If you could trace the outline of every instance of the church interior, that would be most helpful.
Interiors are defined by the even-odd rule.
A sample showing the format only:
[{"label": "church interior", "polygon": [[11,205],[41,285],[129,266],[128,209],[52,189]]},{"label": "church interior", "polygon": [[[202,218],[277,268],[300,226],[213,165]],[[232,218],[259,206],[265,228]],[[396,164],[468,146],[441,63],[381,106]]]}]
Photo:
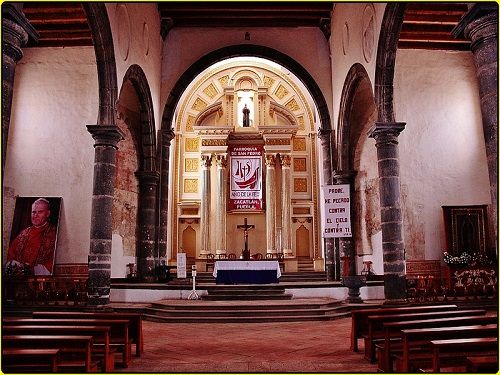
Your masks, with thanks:
[{"label": "church interior", "polygon": [[216,2],[166,1],[162,2],[7,2],[2,4],[2,372],[14,372],[414,372],[498,372],[498,4],[494,2],[462,3],[436,2]]}]

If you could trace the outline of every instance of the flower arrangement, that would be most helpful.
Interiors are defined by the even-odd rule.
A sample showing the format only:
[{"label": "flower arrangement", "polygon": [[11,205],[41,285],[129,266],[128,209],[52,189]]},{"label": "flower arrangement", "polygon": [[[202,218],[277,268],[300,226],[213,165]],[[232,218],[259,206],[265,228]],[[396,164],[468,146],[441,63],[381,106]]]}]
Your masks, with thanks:
[{"label": "flower arrangement", "polygon": [[444,252],[443,256],[445,257],[443,259],[446,264],[450,265],[461,266],[467,266],[471,260],[471,258],[472,258],[470,254],[466,252],[464,252],[459,256],[453,256],[447,252]]}]

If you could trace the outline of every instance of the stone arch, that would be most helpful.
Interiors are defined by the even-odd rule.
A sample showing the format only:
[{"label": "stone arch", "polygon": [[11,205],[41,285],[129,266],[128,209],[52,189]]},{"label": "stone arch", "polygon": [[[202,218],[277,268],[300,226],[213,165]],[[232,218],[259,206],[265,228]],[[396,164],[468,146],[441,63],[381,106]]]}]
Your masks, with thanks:
[{"label": "stone arch", "polygon": [[91,30],[96,58],[96,63],[98,76],[99,96],[99,107],[97,124],[102,125],[114,125],[115,121],[115,105],[117,97],[117,79],[115,58],[112,34],[106,7],[104,3],[83,2],[82,5],[87,17],[88,24]]},{"label": "stone arch", "polygon": [[398,42],[401,29],[403,22],[404,13],[406,8],[406,3],[389,3],[386,7],[382,22],[377,51],[377,56],[375,78],[375,99],[378,110],[378,122],[395,122],[393,99],[393,87],[395,63]]},{"label": "stone arch", "polygon": [[147,172],[156,172],[156,146],[154,114],[151,93],[145,74],[140,66],[134,64],[129,67],[123,79],[123,83],[130,81],[138,95],[140,107],[140,133],[137,142],[141,150],[140,167],[140,171]]},{"label": "stone arch", "polygon": [[331,124],[330,117],[326,101],[319,87],[307,70],[296,61],[287,55],[268,47],[249,44],[243,45],[234,45],[226,47],[210,52],[191,65],[181,76],[171,91],[163,110],[162,123],[162,130],[168,130],[172,129],[172,121],[175,109],[179,101],[182,94],[188,86],[192,79],[204,70],[219,61],[234,57],[251,56],[264,58],[282,65],[296,75],[305,85],[314,101],[319,113],[321,127],[325,129],[331,129]]},{"label": "stone arch", "polygon": [[341,97],[339,114],[338,137],[338,152],[336,164],[339,170],[354,170],[354,154],[356,145],[361,135],[362,129],[358,127],[354,127],[350,120],[356,99],[365,102],[374,102],[373,93],[371,89],[372,86],[368,74],[362,64],[356,63],[350,69],[345,80]]}]

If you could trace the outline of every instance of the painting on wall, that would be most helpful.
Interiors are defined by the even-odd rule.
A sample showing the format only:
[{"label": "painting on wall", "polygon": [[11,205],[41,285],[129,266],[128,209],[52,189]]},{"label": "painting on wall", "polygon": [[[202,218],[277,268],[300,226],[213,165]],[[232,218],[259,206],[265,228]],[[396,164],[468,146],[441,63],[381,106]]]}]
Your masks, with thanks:
[{"label": "painting on wall", "polygon": [[50,275],[53,273],[57,241],[58,227],[62,198],[58,197],[17,197],[16,201],[11,234],[9,246],[5,262],[5,270],[7,275]]},{"label": "painting on wall", "polygon": [[476,206],[443,206],[447,243],[447,252],[454,256],[459,256],[464,253],[473,254],[485,253],[486,245],[486,240],[485,236],[486,230],[486,205],[478,205]]}]

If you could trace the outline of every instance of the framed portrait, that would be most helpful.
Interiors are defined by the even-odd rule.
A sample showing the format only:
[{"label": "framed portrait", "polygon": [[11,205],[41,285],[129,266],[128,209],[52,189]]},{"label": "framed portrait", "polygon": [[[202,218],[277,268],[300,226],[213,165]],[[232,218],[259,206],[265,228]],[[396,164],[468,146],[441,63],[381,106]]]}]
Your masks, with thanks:
[{"label": "framed portrait", "polygon": [[62,197],[16,197],[15,207],[11,235],[5,263],[7,273],[16,274],[39,275],[52,275],[54,270],[55,254],[57,246],[58,228]]}]

